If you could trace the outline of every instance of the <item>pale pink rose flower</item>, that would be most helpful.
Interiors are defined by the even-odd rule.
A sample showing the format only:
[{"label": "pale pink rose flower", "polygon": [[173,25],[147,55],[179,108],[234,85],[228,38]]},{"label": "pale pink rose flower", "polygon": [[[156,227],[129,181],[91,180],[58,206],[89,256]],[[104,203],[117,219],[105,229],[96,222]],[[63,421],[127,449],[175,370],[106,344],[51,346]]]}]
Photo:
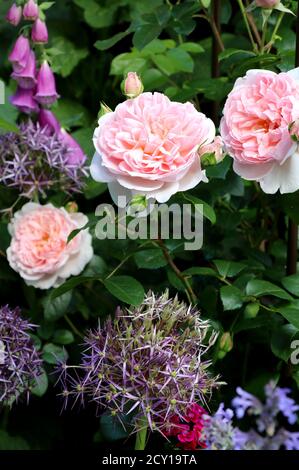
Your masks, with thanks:
[{"label": "pale pink rose flower", "polygon": [[222,136],[216,136],[214,140],[211,144],[209,144],[202,146],[199,150],[199,156],[201,157],[205,155],[206,154],[214,154],[216,162],[217,163],[221,162],[224,158],[225,154],[223,150],[223,141],[221,137]]},{"label": "pale pink rose flower", "polygon": [[272,194],[280,190],[281,193],[290,193],[299,189],[299,157],[298,146],[290,136],[289,127],[299,116],[299,68],[286,73],[276,73],[265,70],[249,70],[245,77],[237,79],[233,89],[229,95],[225,104],[220,129],[227,153],[234,159],[234,171],[245,179],[258,181],[263,191]]},{"label": "pale pink rose flower", "polygon": [[211,143],[215,136],[215,127],[212,121],[203,114],[197,111],[191,103],[184,103],[172,102],[164,95],[160,93],[143,93],[137,97],[122,103],[116,107],[115,111],[104,115],[99,120],[99,126],[95,131],[93,140],[96,150],[90,169],[92,177],[97,181],[107,182],[113,200],[118,204],[120,195],[129,202],[135,195],[145,195],[147,199],[156,200],[162,203],[167,201],[175,193],[193,188],[201,181],[207,181],[205,174],[201,169],[199,156],[197,152],[200,146]]},{"label": "pale pink rose flower", "polygon": [[63,208],[56,208],[51,204],[43,205],[29,202],[23,206],[21,210],[15,213],[9,226],[9,230],[12,237],[10,245],[7,251],[7,258],[10,265],[25,281],[29,285],[42,289],[47,289],[58,286],[71,276],[79,275],[93,256],[92,237],[87,229],[81,231],[67,244],[68,236],[73,230],[84,227],[88,221],[87,217],[81,213],[69,213]]}]

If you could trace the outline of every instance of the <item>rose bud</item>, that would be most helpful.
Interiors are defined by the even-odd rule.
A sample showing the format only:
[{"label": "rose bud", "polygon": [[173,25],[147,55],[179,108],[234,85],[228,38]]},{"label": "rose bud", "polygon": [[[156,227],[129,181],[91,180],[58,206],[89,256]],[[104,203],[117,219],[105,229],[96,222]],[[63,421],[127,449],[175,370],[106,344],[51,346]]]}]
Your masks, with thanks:
[{"label": "rose bud", "polygon": [[262,8],[271,9],[278,5],[280,2],[280,0],[256,0],[256,5]]},{"label": "rose bud", "polygon": [[124,94],[129,98],[134,98],[141,94],[142,93],[144,88],[141,80],[137,74],[137,73],[133,72],[129,72],[125,80],[124,85]]}]

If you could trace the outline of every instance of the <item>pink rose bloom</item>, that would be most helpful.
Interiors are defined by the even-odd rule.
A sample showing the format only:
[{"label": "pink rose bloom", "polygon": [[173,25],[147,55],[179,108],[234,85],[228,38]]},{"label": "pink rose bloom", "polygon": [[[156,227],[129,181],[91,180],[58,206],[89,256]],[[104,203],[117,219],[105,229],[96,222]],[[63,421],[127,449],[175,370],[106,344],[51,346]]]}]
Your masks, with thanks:
[{"label": "pink rose bloom", "polygon": [[160,93],[144,93],[135,98],[119,104],[113,112],[106,114],[99,119],[99,126],[95,131],[93,139],[96,150],[90,169],[92,177],[98,182],[107,182],[113,200],[118,204],[118,196],[124,196],[128,200],[137,195],[146,195],[147,199],[157,200],[162,203],[167,201],[175,193],[193,188],[201,181],[207,181],[205,174],[201,169],[200,160],[197,153],[200,146],[211,143],[215,136],[215,127],[212,121],[203,114],[198,112],[191,103],[184,103],[172,102],[164,95]]},{"label": "pink rose bloom", "polygon": [[286,73],[276,73],[264,70],[249,70],[245,77],[237,79],[233,89],[227,99],[224,109],[220,128],[222,137],[227,151],[234,160],[234,171],[245,179],[258,181],[263,191],[270,194],[276,193],[279,189],[281,193],[290,193],[299,189],[299,156],[297,143],[293,141],[290,135],[289,127],[299,116],[299,68]]},{"label": "pink rose bloom", "polygon": [[20,211],[16,212],[9,226],[9,230],[12,237],[11,243],[7,251],[7,258],[10,265],[25,280],[26,284],[42,289],[47,289],[58,286],[71,276],[80,274],[93,256],[92,239],[88,230],[82,231],[67,244],[67,238],[73,230],[85,226],[88,220],[86,216],[81,213],[69,213],[63,208],[55,208],[52,204],[42,205],[30,202],[24,205]]}]

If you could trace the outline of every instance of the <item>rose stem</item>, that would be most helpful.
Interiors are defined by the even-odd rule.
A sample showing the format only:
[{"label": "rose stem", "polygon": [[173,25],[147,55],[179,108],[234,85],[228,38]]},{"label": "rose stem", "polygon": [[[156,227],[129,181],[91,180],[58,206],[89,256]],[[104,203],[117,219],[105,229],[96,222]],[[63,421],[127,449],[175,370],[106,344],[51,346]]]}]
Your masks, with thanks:
[{"label": "rose stem", "polygon": [[[287,275],[296,274],[297,270],[297,255],[298,233],[298,225],[289,217],[288,228],[288,236],[287,259]],[[295,63],[295,67],[299,67],[299,1],[298,3],[297,17],[296,24],[296,44]]]},{"label": "rose stem", "polygon": [[[211,73],[212,71],[212,78],[218,78],[220,75],[220,69],[218,57],[220,50],[219,42],[214,34],[212,37],[212,65],[211,63],[212,68]],[[221,0],[213,0],[212,4],[212,8],[213,22],[218,33],[220,33],[220,18],[221,4]],[[213,100],[212,105],[212,119],[217,127],[219,123],[219,102]]]}]

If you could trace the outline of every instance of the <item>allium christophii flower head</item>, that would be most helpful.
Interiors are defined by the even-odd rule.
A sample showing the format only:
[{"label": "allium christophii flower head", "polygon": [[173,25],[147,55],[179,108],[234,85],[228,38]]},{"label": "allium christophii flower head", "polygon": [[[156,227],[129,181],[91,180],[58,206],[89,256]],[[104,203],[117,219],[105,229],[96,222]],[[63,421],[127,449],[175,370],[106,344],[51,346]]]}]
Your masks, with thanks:
[{"label": "allium christophii flower head", "polygon": [[207,340],[210,324],[200,319],[198,311],[190,306],[180,302],[177,298],[170,299],[167,292],[158,298],[150,292],[140,307],[124,311],[118,310],[116,317],[108,320],[96,330],[90,332],[85,341],[85,350],[82,361],[74,377],[71,372],[75,369],[64,364],[61,376],[64,390],[62,394],[66,399],[73,398],[79,402],[91,401],[119,416],[125,413],[132,418],[132,428],[138,431],[145,420],[151,430],[166,431],[171,416],[176,415],[183,420],[187,409],[196,400],[203,404],[217,385],[217,380],[209,375],[208,368],[211,363],[203,358],[208,348],[214,343],[216,335],[213,331]]},{"label": "allium christophii flower head", "polygon": [[80,191],[83,185],[83,179],[86,175],[86,170],[82,162],[74,163],[70,158],[69,149],[56,133],[49,136],[48,127],[41,127],[39,123],[35,124],[29,121],[20,125],[20,134],[10,133],[0,135],[0,183],[10,187],[16,188],[31,199],[37,192],[44,196],[47,191],[58,189],[71,193]]},{"label": "allium christophii flower head", "polygon": [[30,390],[35,384],[36,380],[41,374],[41,366],[42,362],[34,346],[30,337],[30,333],[33,327],[28,321],[21,318],[19,308],[12,310],[6,305],[0,309],[0,409],[4,406],[10,406],[22,396],[26,395],[29,400]]}]

